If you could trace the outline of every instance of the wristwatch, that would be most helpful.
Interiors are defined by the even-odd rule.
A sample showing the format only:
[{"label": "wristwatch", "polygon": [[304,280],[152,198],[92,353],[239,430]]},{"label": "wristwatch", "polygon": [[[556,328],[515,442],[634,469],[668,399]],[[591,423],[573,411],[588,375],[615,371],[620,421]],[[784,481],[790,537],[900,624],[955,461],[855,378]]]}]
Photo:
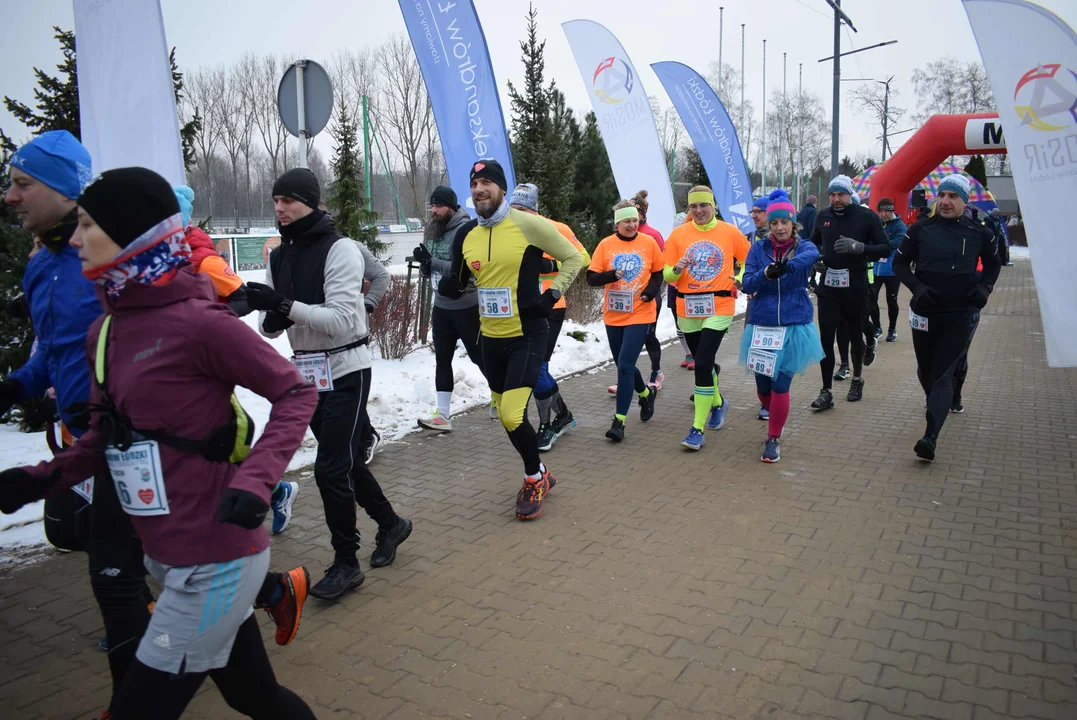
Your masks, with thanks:
[{"label": "wristwatch", "polygon": [[288,318],[293,304],[293,300],[289,299],[283,299],[276,309],[276,313],[280,315],[285,318]]}]

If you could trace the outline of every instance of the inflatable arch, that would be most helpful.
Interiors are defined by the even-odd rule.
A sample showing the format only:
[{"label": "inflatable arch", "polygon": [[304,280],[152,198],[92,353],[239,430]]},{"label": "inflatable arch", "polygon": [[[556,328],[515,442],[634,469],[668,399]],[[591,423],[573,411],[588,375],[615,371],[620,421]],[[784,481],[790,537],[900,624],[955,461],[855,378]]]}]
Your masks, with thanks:
[{"label": "inflatable arch", "polygon": [[928,119],[920,129],[887,160],[876,169],[871,179],[870,206],[877,211],[878,200],[886,196],[894,200],[896,215],[908,218],[908,194],[933,170],[949,156],[968,154],[1001,154],[1007,152],[1001,124],[996,113],[956,115],[935,115]]}]

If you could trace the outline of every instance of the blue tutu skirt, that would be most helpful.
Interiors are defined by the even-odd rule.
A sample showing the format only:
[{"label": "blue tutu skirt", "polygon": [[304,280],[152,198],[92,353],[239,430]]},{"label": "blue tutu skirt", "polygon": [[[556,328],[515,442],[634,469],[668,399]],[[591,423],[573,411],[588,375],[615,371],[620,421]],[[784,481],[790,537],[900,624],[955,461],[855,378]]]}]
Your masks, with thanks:
[{"label": "blue tutu skirt", "polygon": [[[786,334],[782,350],[777,351],[776,372],[791,375],[802,374],[810,367],[818,364],[824,356],[819,332],[815,323],[807,323],[786,326]],[[755,325],[746,324],[742,336],[739,359],[739,364],[747,370],[747,362]]]}]

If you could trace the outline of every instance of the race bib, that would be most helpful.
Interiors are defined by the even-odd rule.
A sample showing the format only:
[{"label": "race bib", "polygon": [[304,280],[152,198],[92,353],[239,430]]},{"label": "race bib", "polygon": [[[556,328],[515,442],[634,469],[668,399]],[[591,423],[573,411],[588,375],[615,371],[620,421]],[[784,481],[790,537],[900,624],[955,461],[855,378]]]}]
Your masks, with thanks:
[{"label": "race bib", "polygon": [[634,292],[623,290],[607,290],[607,302],[606,307],[608,311],[617,312],[629,313],[633,312],[634,302]]},{"label": "race bib", "polygon": [[776,374],[776,369],[777,353],[772,351],[753,348],[749,350],[747,361],[747,368],[751,371],[757,374],[773,378]]},{"label": "race bib", "polygon": [[483,288],[478,289],[480,315],[484,317],[497,318],[514,317],[514,310],[512,304],[512,295],[511,288],[506,287],[498,288]]},{"label": "race bib", "polygon": [[828,287],[845,288],[849,287],[849,269],[828,269],[825,274],[824,285]]},{"label": "race bib", "polygon": [[117,496],[123,509],[129,514],[135,516],[153,516],[170,514],[161,465],[159,446],[156,441],[142,441],[133,444],[126,452],[110,446],[105,451],[105,456],[116,490]]},{"label": "race bib", "polygon": [[786,332],[786,327],[772,327],[754,326],[751,347],[760,349],[777,351],[783,349]]},{"label": "race bib", "polygon": [[314,385],[319,392],[328,392],[334,389],[329,357],[327,353],[298,355],[291,360],[302,377],[309,383]]},{"label": "race bib", "polygon": [[92,503],[93,499],[93,493],[94,479],[91,478],[76,485],[71,488],[76,494],[84,498],[88,502]]},{"label": "race bib", "polygon": [[918,315],[910,307],[910,314],[909,316],[911,329],[915,330],[927,332],[929,324],[928,318]]},{"label": "race bib", "polygon": [[437,272],[431,271],[431,283],[436,290],[439,286],[442,278],[442,274]]},{"label": "race bib", "polygon": [[689,295],[684,297],[685,307],[685,317],[690,318],[699,318],[710,317],[715,314],[714,307],[714,297],[711,293],[704,295]]}]

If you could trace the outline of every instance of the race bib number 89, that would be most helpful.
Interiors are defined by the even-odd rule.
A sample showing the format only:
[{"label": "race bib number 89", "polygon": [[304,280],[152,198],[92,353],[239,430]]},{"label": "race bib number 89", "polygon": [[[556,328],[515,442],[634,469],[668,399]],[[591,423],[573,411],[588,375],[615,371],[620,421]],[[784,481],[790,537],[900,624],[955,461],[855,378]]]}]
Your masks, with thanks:
[{"label": "race bib number 89", "polygon": [[927,318],[919,315],[910,309],[910,325],[912,329],[925,332],[928,331],[929,322]]},{"label": "race bib number 89", "polygon": [[773,378],[776,374],[776,368],[777,354],[771,351],[752,348],[749,352],[747,360],[747,368],[751,371],[757,374]]}]

